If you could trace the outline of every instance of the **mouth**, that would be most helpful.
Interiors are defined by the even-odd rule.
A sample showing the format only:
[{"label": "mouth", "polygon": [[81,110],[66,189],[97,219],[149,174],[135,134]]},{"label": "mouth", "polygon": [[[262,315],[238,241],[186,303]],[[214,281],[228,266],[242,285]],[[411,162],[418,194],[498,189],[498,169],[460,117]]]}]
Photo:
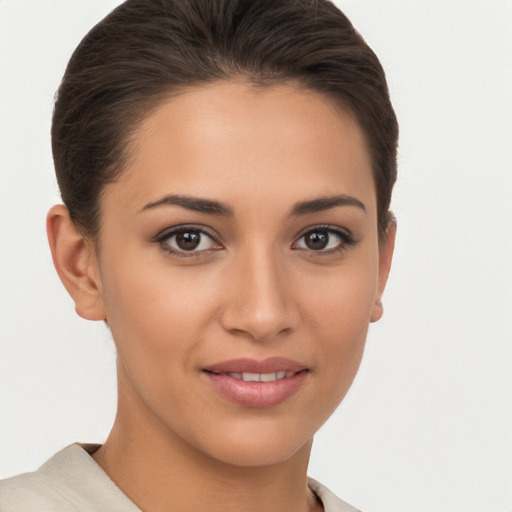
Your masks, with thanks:
[{"label": "mouth", "polygon": [[267,373],[263,373],[241,372],[243,373],[235,372],[220,373],[210,372],[218,375],[223,375],[246,382],[271,382],[284,379],[293,377],[297,372],[281,370],[280,371]]},{"label": "mouth", "polygon": [[298,392],[305,382],[310,371],[308,367],[298,362],[286,358],[276,357],[260,361],[249,359],[240,359],[223,362],[206,367],[202,371],[216,392],[229,401],[245,407],[256,408],[268,408],[273,407],[286,401]]},{"label": "mouth", "polygon": [[247,358],[241,358],[221,362],[210,365],[204,368],[204,371],[219,374],[229,374],[234,378],[243,379],[243,375],[250,375],[269,376],[270,380],[282,379],[291,376],[292,373],[297,373],[308,369],[307,365],[291,359],[283,357],[272,357],[262,360],[258,360]]}]

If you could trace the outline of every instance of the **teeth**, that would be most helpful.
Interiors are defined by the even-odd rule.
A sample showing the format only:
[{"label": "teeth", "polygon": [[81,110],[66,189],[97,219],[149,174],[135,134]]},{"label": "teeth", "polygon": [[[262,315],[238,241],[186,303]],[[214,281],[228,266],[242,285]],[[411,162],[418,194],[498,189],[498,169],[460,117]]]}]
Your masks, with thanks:
[{"label": "teeth", "polygon": [[296,373],[292,371],[278,371],[271,373],[255,373],[245,372],[241,373],[235,372],[230,372],[226,374],[233,378],[246,381],[247,382],[271,382],[273,381],[291,377]]},{"label": "teeth", "polygon": [[242,374],[242,379],[247,382],[256,382],[260,381],[260,374],[256,373],[251,373],[245,372],[243,373]]}]

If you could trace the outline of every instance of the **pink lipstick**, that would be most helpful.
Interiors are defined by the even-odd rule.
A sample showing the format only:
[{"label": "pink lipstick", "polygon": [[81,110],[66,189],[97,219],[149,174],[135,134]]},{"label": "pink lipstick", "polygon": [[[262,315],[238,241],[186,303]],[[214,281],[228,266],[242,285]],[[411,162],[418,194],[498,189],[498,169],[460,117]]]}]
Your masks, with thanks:
[{"label": "pink lipstick", "polygon": [[247,407],[258,408],[268,408],[280,404],[298,391],[307,377],[309,370],[306,366],[296,361],[281,357],[273,357],[260,361],[249,359],[237,359],[214,364],[203,369],[203,373],[217,391],[226,398],[231,401]]}]

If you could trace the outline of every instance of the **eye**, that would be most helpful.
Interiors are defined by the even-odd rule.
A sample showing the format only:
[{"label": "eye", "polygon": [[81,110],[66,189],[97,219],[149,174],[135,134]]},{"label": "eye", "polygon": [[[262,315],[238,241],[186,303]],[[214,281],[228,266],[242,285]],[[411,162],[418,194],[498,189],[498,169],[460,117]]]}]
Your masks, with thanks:
[{"label": "eye", "polygon": [[172,253],[184,255],[197,253],[214,249],[218,249],[222,247],[208,234],[199,228],[189,227],[179,227],[166,232],[157,238],[157,242],[159,242],[163,248]]},{"label": "eye", "polygon": [[354,239],[347,233],[339,228],[329,227],[318,227],[308,231],[300,237],[293,247],[295,249],[304,249],[309,251],[322,252],[330,252],[343,249],[355,243]]}]

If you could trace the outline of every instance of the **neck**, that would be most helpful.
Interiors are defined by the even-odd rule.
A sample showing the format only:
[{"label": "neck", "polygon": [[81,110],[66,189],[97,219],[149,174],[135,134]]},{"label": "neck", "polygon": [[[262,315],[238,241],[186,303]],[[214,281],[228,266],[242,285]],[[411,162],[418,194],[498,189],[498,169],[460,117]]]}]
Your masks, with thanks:
[{"label": "neck", "polygon": [[135,415],[131,412],[138,409],[132,398],[120,395],[117,416],[112,430],[105,444],[93,455],[94,459],[125,494],[142,510],[149,512],[167,512],[171,511],[196,512],[203,511],[207,503],[209,512],[243,511],[252,512],[260,511],[271,512],[317,512],[323,509],[307,486],[307,468],[312,441],[308,441],[289,459],[273,464],[261,466],[240,466],[226,463],[213,458],[186,443],[171,432],[154,415]]}]

